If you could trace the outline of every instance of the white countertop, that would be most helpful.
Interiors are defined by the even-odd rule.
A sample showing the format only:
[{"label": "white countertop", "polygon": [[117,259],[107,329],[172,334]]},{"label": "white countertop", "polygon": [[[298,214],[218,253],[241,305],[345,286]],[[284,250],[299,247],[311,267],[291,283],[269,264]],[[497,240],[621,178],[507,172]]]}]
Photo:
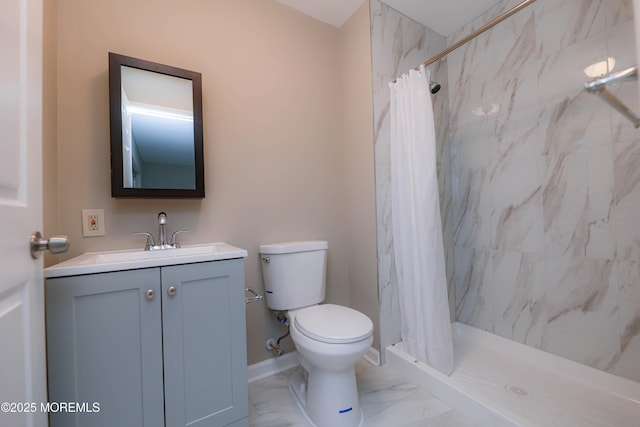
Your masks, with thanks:
[{"label": "white countertop", "polygon": [[222,260],[247,257],[247,250],[235,247],[223,242],[206,244],[186,245],[177,249],[169,249],[150,251],[145,251],[140,249],[99,252],[88,252],[45,269],[43,277],[48,278],[98,273],[154,267]]}]

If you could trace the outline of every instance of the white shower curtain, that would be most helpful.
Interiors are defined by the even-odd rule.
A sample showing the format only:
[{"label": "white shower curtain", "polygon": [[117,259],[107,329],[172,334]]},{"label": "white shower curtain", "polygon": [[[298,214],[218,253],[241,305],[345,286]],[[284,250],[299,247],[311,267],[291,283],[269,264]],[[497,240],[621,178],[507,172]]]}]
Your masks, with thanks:
[{"label": "white shower curtain", "polygon": [[436,141],[432,102],[429,88],[430,72],[423,69],[419,71],[413,70],[390,84],[391,150],[392,226],[395,261],[398,278],[398,287],[401,317],[401,333],[406,352],[447,375],[453,371],[453,347],[451,334],[442,228],[436,167]]}]

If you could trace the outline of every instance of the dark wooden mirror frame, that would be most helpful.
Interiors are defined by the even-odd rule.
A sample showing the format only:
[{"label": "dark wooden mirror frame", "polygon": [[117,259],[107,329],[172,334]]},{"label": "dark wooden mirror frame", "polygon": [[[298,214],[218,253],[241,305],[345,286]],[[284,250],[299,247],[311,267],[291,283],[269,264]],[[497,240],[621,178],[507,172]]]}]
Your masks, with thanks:
[{"label": "dark wooden mirror frame", "polygon": [[[124,198],[205,198],[204,181],[204,166],[202,112],[202,86],[200,73],[135,58],[109,52],[109,59],[110,128],[111,142],[111,177],[112,197]],[[195,167],[195,189],[124,188],[123,164],[121,96],[121,69],[123,65],[139,69],[192,80],[193,96],[193,108]]]}]

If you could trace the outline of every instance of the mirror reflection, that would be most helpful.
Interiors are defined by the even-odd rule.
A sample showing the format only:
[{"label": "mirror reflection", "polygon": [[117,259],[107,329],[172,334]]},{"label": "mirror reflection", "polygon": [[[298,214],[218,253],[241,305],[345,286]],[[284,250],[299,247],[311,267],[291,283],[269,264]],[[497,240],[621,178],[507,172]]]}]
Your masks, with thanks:
[{"label": "mirror reflection", "polygon": [[110,53],[111,142],[112,156],[112,196],[117,197],[204,197],[202,134],[201,78],[199,73]]},{"label": "mirror reflection", "polygon": [[124,188],[158,188],[195,189],[195,157],[193,127],[193,109],[192,84],[191,80],[156,73],[121,65],[122,114],[123,176]]}]

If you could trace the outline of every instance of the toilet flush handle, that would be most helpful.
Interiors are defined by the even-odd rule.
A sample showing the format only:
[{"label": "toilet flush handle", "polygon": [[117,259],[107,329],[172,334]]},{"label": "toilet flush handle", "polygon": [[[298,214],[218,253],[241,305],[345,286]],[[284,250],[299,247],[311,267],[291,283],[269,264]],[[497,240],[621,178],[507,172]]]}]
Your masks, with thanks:
[{"label": "toilet flush handle", "polygon": [[245,304],[248,304],[255,301],[260,301],[264,299],[263,295],[259,294],[252,289],[250,288],[246,288],[244,293],[248,293],[252,295],[251,297],[245,297]]},{"label": "toilet flush handle", "polygon": [[270,263],[271,262],[270,257],[266,256],[262,256],[261,259],[263,261],[266,263]]}]

